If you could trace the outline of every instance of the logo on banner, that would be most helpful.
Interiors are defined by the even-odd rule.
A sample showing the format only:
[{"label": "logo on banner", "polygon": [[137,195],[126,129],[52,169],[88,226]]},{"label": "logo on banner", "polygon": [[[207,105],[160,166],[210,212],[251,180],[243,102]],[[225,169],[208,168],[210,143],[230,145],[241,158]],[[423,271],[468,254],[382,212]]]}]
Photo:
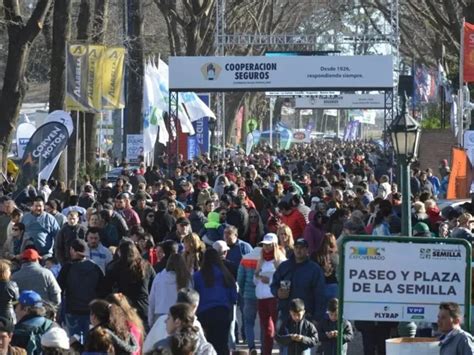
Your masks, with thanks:
[{"label": "logo on banner", "polygon": [[424,259],[445,260],[461,260],[462,256],[460,249],[432,248],[434,249],[428,248],[420,248],[420,259]]},{"label": "logo on banner", "polygon": [[350,258],[352,259],[371,260],[385,260],[385,256],[383,255],[385,251],[385,248],[367,247],[351,247],[350,250]]},{"label": "logo on banner", "polygon": [[399,317],[399,313],[391,311],[389,306],[384,306],[383,311],[384,312],[374,312],[374,318],[377,319],[396,319]]},{"label": "logo on banner", "polygon": [[83,56],[87,51],[87,47],[83,45],[71,45],[70,48],[70,53],[74,56]]},{"label": "logo on banner", "polygon": [[424,319],[425,309],[424,307],[407,307],[407,314],[412,316],[410,318],[413,320],[422,320]]},{"label": "logo on banner", "polygon": [[215,63],[206,63],[201,67],[201,71],[205,79],[210,81],[217,80],[222,70],[222,68],[219,64]]}]

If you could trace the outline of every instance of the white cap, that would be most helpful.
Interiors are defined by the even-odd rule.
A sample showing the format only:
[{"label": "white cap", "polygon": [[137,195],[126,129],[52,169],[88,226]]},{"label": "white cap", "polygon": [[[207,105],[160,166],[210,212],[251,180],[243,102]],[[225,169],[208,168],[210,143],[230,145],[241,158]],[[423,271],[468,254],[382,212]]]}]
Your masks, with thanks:
[{"label": "white cap", "polygon": [[69,345],[69,339],[65,330],[59,327],[54,326],[41,336],[41,345],[45,347],[52,348],[58,348],[62,349],[69,350],[70,346]]},{"label": "white cap", "polygon": [[226,242],[221,240],[218,240],[212,244],[212,247],[221,255],[226,251],[230,250]]},{"label": "white cap", "polygon": [[260,244],[277,244],[278,242],[278,238],[276,234],[272,233],[267,233],[263,238]]}]

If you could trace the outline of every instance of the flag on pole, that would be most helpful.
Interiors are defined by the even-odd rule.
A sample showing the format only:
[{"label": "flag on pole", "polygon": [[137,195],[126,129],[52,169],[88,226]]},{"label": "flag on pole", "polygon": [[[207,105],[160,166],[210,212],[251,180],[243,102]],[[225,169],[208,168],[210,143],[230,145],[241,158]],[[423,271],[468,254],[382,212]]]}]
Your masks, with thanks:
[{"label": "flag on pole", "polygon": [[103,58],[102,90],[102,105],[104,109],[120,109],[125,107],[124,90],[124,72],[125,48],[121,47],[107,47],[105,51]]},{"label": "flag on pole", "polygon": [[464,22],[463,31],[463,44],[462,42],[463,49],[462,53],[463,57],[463,82],[468,82],[466,83],[474,82],[474,24]]}]

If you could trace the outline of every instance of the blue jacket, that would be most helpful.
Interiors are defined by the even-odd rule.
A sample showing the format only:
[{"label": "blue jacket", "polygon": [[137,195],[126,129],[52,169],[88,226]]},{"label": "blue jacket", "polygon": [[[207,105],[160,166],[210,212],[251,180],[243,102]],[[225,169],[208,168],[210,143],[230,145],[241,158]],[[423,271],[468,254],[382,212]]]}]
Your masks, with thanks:
[{"label": "blue jacket", "polygon": [[25,225],[25,234],[26,238],[32,241],[37,249],[41,256],[52,256],[53,254],[54,240],[60,229],[59,225],[54,217],[48,213],[44,212],[40,215],[36,216],[31,213],[25,214],[21,222]]},{"label": "blue jacket", "polygon": [[242,297],[246,299],[256,299],[254,277],[255,272],[261,253],[261,247],[256,247],[252,252],[244,256],[241,261],[238,269],[237,276],[237,281],[239,288],[239,292]]},{"label": "blue jacket", "polygon": [[240,263],[244,255],[249,254],[253,249],[250,244],[246,242],[239,239],[238,239],[236,243],[232,246],[230,248],[227,253],[226,259],[230,261],[236,265],[236,266],[240,265]]},{"label": "blue jacket", "polygon": [[284,300],[279,299],[278,306],[285,320],[289,315],[289,304],[292,299],[301,298],[304,302],[306,310],[306,319],[320,321],[324,315],[326,307],[325,289],[326,288],[324,274],[319,265],[309,259],[301,263],[296,263],[294,254],[289,259],[280,264],[275,273],[271,285],[271,291],[274,296],[278,297],[278,290],[280,287],[280,282],[283,280],[291,281],[290,292],[289,298]]},{"label": "blue jacket", "polygon": [[199,314],[207,310],[218,307],[225,307],[230,309],[237,301],[237,291],[235,283],[231,288],[225,287],[224,282],[223,273],[216,267],[214,267],[214,285],[211,287],[206,287],[201,271],[197,271],[193,276],[194,288],[200,295],[200,302],[196,313]]}]

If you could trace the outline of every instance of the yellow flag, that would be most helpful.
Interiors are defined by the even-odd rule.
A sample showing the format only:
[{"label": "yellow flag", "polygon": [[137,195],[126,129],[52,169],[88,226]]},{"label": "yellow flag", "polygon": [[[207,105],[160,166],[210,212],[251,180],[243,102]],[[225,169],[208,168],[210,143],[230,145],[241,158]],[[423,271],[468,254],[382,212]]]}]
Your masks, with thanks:
[{"label": "yellow flag", "polygon": [[117,109],[125,107],[124,100],[123,90],[124,70],[125,48],[121,47],[110,47],[105,50],[103,63],[102,90],[102,105],[104,109]]},{"label": "yellow flag", "polygon": [[88,45],[88,82],[87,93],[89,104],[92,107],[98,110],[102,109],[102,87],[103,65],[103,55],[105,51],[105,47],[101,45]]}]

